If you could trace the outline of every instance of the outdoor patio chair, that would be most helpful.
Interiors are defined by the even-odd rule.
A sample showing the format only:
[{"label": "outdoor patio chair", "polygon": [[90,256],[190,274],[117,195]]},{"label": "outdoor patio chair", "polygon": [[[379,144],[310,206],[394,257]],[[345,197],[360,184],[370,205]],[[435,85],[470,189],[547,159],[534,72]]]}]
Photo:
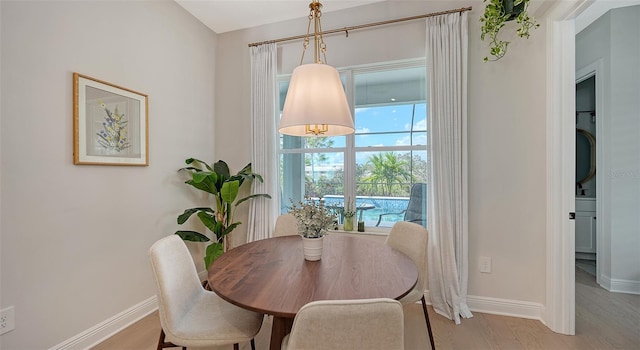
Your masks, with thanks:
[{"label": "outdoor patio chair", "polygon": [[412,222],[426,227],[427,216],[426,213],[426,202],[427,198],[426,193],[427,187],[425,183],[416,183],[411,186],[409,202],[406,209],[399,212],[389,213],[383,213],[379,215],[379,218],[375,226],[379,226],[384,216],[391,215],[399,215],[404,214],[403,221]]}]

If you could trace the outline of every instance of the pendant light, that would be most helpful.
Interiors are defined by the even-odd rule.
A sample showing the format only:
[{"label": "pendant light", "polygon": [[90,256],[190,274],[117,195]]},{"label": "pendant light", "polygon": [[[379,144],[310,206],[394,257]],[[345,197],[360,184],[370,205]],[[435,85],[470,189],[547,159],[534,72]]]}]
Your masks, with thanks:
[{"label": "pendant light", "polygon": [[[326,64],[326,46],[323,40],[320,19],[322,14],[320,2],[314,0],[309,4],[310,12],[307,33],[304,39],[302,56],[300,65],[294,69],[286,97],[279,128],[279,133],[295,136],[334,136],[350,134],[355,130],[350,110],[338,71],[333,67]],[[303,64],[305,51],[309,44],[310,29],[312,20],[314,24],[314,63],[308,64]]]}]

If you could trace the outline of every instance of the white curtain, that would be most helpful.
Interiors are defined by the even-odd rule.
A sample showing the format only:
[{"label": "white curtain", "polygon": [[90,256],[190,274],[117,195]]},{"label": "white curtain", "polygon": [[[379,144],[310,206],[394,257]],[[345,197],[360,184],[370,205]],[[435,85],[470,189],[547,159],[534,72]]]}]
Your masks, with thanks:
[{"label": "white curtain", "polygon": [[426,35],[426,46],[429,135],[431,165],[430,169],[428,221],[429,229],[428,264],[428,274],[430,298],[435,311],[459,324],[461,316],[466,318],[472,316],[467,304],[468,254],[467,161],[467,73],[468,31],[467,12],[458,13],[427,18]]},{"label": "white curtain", "polygon": [[264,178],[264,182],[253,181],[252,193],[266,193],[271,195],[272,199],[258,197],[250,201],[247,238],[248,242],[271,237],[279,205],[278,179],[276,137],[276,94],[277,50],[276,43],[254,46],[250,48],[251,62],[251,115],[252,125],[251,130],[252,148],[251,159],[253,171]]}]

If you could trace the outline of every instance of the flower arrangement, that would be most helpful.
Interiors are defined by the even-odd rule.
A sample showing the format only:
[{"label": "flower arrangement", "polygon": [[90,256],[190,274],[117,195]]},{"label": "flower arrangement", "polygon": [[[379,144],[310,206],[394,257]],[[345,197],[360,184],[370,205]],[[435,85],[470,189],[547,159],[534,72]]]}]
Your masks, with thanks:
[{"label": "flower arrangement", "polygon": [[325,235],[328,229],[329,229],[334,225],[335,215],[330,210],[326,208],[321,200],[315,200],[307,198],[303,201],[296,204],[292,201],[292,205],[289,211],[297,220],[298,232],[300,235],[306,238],[319,238]]},{"label": "flower arrangement", "polygon": [[102,101],[99,101],[100,107],[106,112],[105,122],[102,123],[103,129],[96,134],[98,137],[97,141],[103,148],[120,152],[131,146],[128,139],[127,132],[127,122],[123,114],[118,111],[118,106],[116,105],[114,112],[111,112]]},{"label": "flower arrangement", "polygon": [[345,204],[343,214],[345,218],[351,218],[355,216],[356,212],[354,208],[354,202],[352,199],[348,199],[346,203]]}]

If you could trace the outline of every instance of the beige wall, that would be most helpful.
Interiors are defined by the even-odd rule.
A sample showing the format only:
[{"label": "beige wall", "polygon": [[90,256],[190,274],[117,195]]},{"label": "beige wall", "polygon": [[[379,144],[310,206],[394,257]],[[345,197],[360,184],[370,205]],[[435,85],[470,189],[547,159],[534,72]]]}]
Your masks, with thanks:
[{"label": "beige wall", "polygon": [[[1,349],[46,349],[77,335],[155,295],[147,254],[152,242],[177,230],[176,215],[199,198],[185,189],[176,171],[190,155],[213,160],[213,136],[215,35],[172,1],[98,2],[29,1],[13,2],[1,1],[1,86],[2,90],[1,105],[1,307],[15,306],[16,329],[0,337]],[[72,155],[72,75],[74,71],[149,94],[150,165],[146,167],[74,166]]]},{"label": "beige wall", "polygon": [[[496,63],[483,63],[482,59],[487,53],[487,45],[479,40],[479,17],[484,7],[481,1],[447,2],[392,1],[336,12],[325,12],[322,23],[324,30],[473,5],[469,20],[469,201],[469,295],[545,303],[545,274],[546,170],[545,151],[546,127],[545,123],[546,103],[546,30],[544,26],[534,31],[529,40],[517,40],[515,34],[504,37],[512,42],[507,56]],[[233,159],[237,168],[250,159],[250,68],[248,43],[301,34],[306,28],[306,19],[295,20],[219,35],[216,63],[216,158]],[[326,37],[328,62],[337,67],[420,57],[424,57],[425,21],[415,21],[349,33],[348,39],[342,33]],[[300,41],[279,45],[279,72],[288,73],[298,64],[302,47]],[[487,256],[493,258],[493,273],[479,274],[478,256]]]}]

